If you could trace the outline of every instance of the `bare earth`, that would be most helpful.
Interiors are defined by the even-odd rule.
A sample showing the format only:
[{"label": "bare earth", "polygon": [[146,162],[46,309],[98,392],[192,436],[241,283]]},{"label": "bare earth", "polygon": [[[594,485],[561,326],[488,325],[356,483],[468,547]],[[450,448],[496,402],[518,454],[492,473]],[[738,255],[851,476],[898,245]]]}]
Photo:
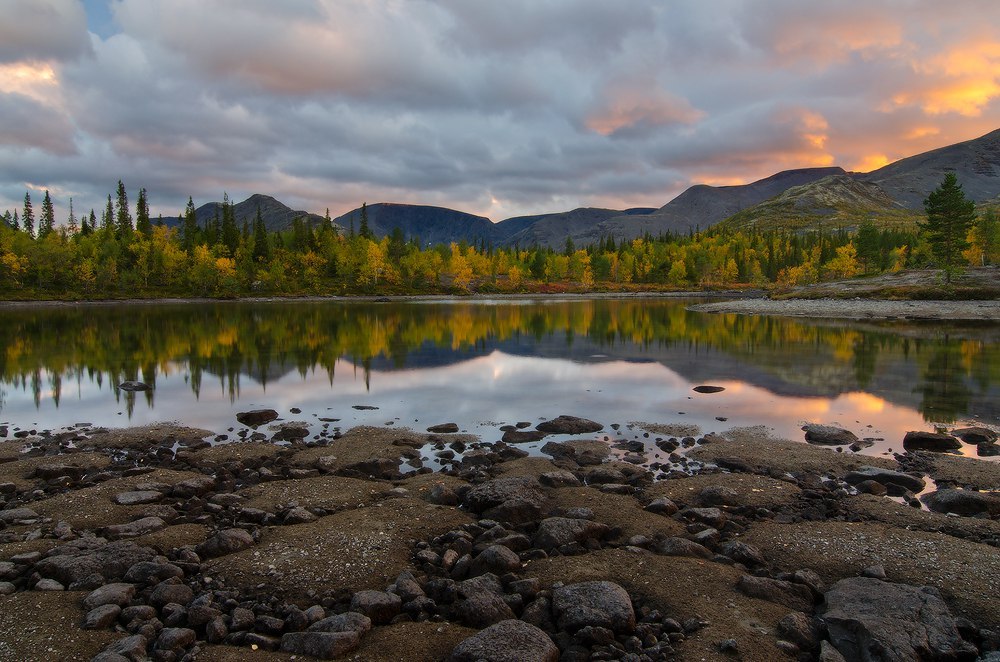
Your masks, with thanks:
[{"label": "bare earth", "polygon": [[[932,490],[934,480],[991,491],[1000,489],[1000,464],[924,453],[898,458],[861,456],[768,437],[756,429],[731,430],[689,451],[705,468],[696,476],[660,475],[610,457],[604,464],[578,464],[570,457],[518,457],[515,446],[485,445],[470,435],[431,434],[414,430],[362,427],[322,444],[233,443],[208,447],[198,441],[205,431],[165,425],[95,433],[60,455],[58,443],[24,454],[25,440],[0,440],[0,541],[0,660],[88,660],[136,631],[151,635],[145,655],[166,644],[162,627],[189,628],[194,638],[160,659],[233,660],[304,660],[308,655],[275,650],[306,608],[327,615],[344,612],[358,591],[401,591],[400,574],[407,570],[433,600],[376,626],[339,659],[378,660],[446,660],[457,644],[482,629],[438,588],[473,574],[467,565],[496,542],[515,553],[514,569],[496,572],[508,588],[518,579],[538,581],[526,594],[505,593],[514,617],[535,618],[554,586],[596,580],[615,582],[629,593],[646,638],[619,635],[614,653],[595,631],[590,654],[624,655],[626,646],[642,648],[635,660],[795,660],[779,622],[794,610],[776,596],[751,596],[736,588],[746,574],[789,580],[796,571],[814,570],[824,588],[878,564],[889,582],[937,588],[954,616],[969,618],[977,647],[1000,645],[1000,552],[1000,509],[974,517],[933,513],[885,496],[857,493],[843,479],[861,466],[907,471],[920,466]],[[96,549],[110,543],[146,549],[154,564],[176,563],[184,577],[135,583],[132,607],[149,604],[156,585],[176,583],[192,589],[186,605],[164,605],[152,621],[114,619],[105,626],[84,630],[84,600],[94,586],[57,586],[41,591],[47,560],[83,544]],[[590,520],[601,535],[553,548],[539,542],[540,519]],[[447,473],[392,475],[400,457],[427,456],[455,449],[460,454]],[[499,510],[478,513],[469,494],[491,484],[530,485]],[[242,548],[209,553],[202,545],[222,530],[244,531]],[[465,569],[444,571],[433,556],[451,543],[470,556]],[[657,542],[698,537],[706,552],[671,556]],[[727,557],[726,542],[751,544],[765,563]],[[224,638],[209,634],[203,609],[233,630]],[[603,444],[601,434],[581,435],[575,447],[590,454]],[[550,621],[548,634],[563,647],[582,639],[561,631]],[[800,660],[818,659],[820,641],[799,650]],[[155,451],[177,441],[183,445],[174,458]],[[814,594],[805,619],[822,606],[822,595]],[[115,526],[146,522],[150,528],[128,532]],[[129,503],[122,495],[145,494],[150,503]],[[668,425],[639,424],[653,431],[679,431]],[[668,638],[662,622],[684,624]],[[252,616],[242,627],[235,624],[239,609]],[[655,509],[668,498],[681,512]],[[123,580],[108,575],[97,584]],[[15,518],[15,508],[32,512]]]}]

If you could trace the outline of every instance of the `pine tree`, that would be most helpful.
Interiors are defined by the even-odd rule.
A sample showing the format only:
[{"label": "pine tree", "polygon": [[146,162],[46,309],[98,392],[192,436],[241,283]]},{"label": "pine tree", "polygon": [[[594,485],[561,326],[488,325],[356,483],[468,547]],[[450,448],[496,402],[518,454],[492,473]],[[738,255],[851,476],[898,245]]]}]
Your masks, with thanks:
[{"label": "pine tree", "polygon": [[69,214],[67,222],[67,230],[71,236],[80,232],[80,228],[78,224],[78,221],[75,215],[73,207],[73,200],[71,196],[69,203]]},{"label": "pine tree", "polygon": [[41,216],[39,222],[38,237],[43,238],[49,234],[54,230],[54,208],[48,190],[46,190],[43,199]]},{"label": "pine tree", "polygon": [[123,182],[119,179],[117,189],[117,213],[115,218],[116,234],[119,238],[128,237],[134,229],[133,226],[133,220],[128,208],[128,197]]},{"label": "pine tree", "polygon": [[152,226],[149,214],[149,208],[146,189],[142,187],[139,192],[136,207],[136,230],[148,238],[152,233]]},{"label": "pine tree", "polygon": [[367,239],[373,239],[373,234],[369,228],[367,208],[366,202],[363,202],[361,210],[359,233],[360,236]]},{"label": "pine tree", "polygon": [[930,193],[924,204],[927,220],[918,224],[930,245],[939,267],[943,269],[947,283],[951,282],[952,275],[956,272],[963,260],[962,252],[968,248],[967,235],[976,215],[974,202],[967,199],[954,173],[948,173],[939,187]]},{"label": "pine tree", "polygon": [[195,206],[192,199],[189,195],[189,199],[183,215],[182,232],[181,230],[182,240],[182,245],[185,251],[190,253],[197,244],[199,229],[197,222]]},{"label": "pine tree", "polygon": [[230,256],[234,256],[239,243],[239,230],[236,223],[234,206],[227,193],[224,192],[224,198],[222,210],[222,220],[220,238],[221,243],[227,248]]},{"label": "pine tree", "polygon": [[22,223],[23,229],[30,237],[34,238],[35,234],[34,223],[34,214],[29,192],[26,191],[23,204]]}]

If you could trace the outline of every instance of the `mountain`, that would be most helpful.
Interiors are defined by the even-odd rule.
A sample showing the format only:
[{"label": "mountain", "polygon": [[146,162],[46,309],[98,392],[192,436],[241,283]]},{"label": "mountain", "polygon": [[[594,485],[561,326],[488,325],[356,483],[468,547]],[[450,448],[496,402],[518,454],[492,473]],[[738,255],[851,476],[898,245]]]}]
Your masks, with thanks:
[{"label": "mountain", "polygon": [[923,211],[923,199],[942,182],[947,173],[954,172],[963,187],[966,197],[977,202],[983,202],[997,197],[1000,192],[1000,128],[979,138],[933,150],[897,161],[869,173],[857,176],[861,180],[877,184],[893,199],[909,209]]},{"label": "mountain", "polygon": [[755,228],[760,229],[797,229],[822,227],[855,227],[868,217],[884,226],[894,221],[909,224],[918,218],[917,214],[891,198],[879,185],[845,174],[834,174],[807,184],[792,187],[767,200],[735,214],[718,224],[722,227],[733,229]]},{"label": "mountain", "polygon": [[[368,225],[373,234],[378,237],[389,235],[398,227],[402,231],[406,239],[419,238],[422,245],[435,244],[443,244],[465,240],[471,243],[488,242],[492,241],[493,223],[487,218],[441,207],[388,203],[378,203],[367,206]],[[356,232],[360,229],[361,209],[357,208],[335,219],[334,223],[344,228],[351,228],[352,222]]]},{"label": "mountain", "polygon": [[[512,245],[529,246],[537,244],[560,249],[564,247],[567,237],[572,237],[581,247],[593,242],[585,238],[593,235],[592,229],[611,218],[626,216],[632,217],[643,216],[656,210],[652,208],[634,208],[623,211],[598,208],[579,208],[571,211],[533,216],[516,217],[499,222],[494,227],[493,240],[496,245]],[[594,243],[602,237],[597,235],[593,239]]]},{"label": "mountain", "polygon": [[[295,218],[302,218],[311,224],[318,224],[323,221],[323,217],[309,212],[293,210],[271,196],[260,194],[254,194],[242,202],[234,204],[233,208],[237,226],[241,228],[244,222],[252,226],[259,208],[265,227],[271,232],[283,230],[289,228]],[[217,213],[221,219],[223,203],[219,202],[209,202],[195,209],[195,215],[199,226],[203,227],[209,222],[214,220]],[[163,223],[172,227],[181,226],[181,219],[177,217],[163,217]]]}]

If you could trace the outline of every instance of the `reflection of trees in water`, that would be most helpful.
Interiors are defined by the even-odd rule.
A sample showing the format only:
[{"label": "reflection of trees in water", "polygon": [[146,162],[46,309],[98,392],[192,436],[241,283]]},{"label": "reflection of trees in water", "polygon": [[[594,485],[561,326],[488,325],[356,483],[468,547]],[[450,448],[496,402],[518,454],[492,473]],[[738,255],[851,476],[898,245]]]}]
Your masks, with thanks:
[{"label": "reflection of trees in water", "polygon": [[[868,388],[881,367],[915,360],[927,383],[918,390],[930,404],[927,411],[963,413],[957,405],[944,409],[938,386],[945,374],[949,400],[962,403],[960,385],[970,378],[983,392],[1000,377],[995,353],[986,341],[914,342],[888,331],[861,330],[847,326],[829,327],[772,317],[698,314],[686,311],[684,301],[592,300],[531,305],[314,303],[175,305],[11,311],[0,330],[0,381],[33,393],[40,406],[43,373],[48,375],[57,405],[65,378],[88,379],[102,389],[106,381],[120,400],[117,384],[128,379],[152,384],[175,363],[184,366],[184,379],[196,396],[214,379],[232,402],[239,397],[241,377],[249,376],[265,387],[293,369],[303,376],[324,369],[333,383],[336,361],[349,360],[362,372],[367,387],[375,360],[382,359],[396,370],[406,367],[414,353],[432,347],[443,352],[485,353],[502,342],[549,342],[569,348],[581,338],[601,348],[625,348],[626,354],[676,347],[693,354],[712,349],[773,373],[788,384],[829,383],[832,368],[843,368],[836,378],[854,382],[834,385],[838,388]],[[152,408],[155,390],[125,396],[130,415],[139,396]],[[942,347],[949,347],[947,360],[939,357]]]},{"label": "reflection of trees in water", "polygon": [[951,423],[967,413],[972,392],[966,383],[967,370],[964,364],[960,344],[949,340],[947,335],[942,342],[937,343],[925,368],[922,375],[923,382],[917,391],[921,394],[922,399],[919,410],[927,422]]}]

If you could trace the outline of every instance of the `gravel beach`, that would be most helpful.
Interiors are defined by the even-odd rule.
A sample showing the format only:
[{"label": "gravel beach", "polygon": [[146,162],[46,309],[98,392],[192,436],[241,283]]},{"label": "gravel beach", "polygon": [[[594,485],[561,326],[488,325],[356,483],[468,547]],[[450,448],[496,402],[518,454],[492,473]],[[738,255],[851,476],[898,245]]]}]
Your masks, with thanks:
[{"label": "gravel beach", "polygon": [[[857,659],[862,653],[848,632],[864,632],[871,644],[895,650],[899,659],[968,659],[1000,649],[1000,464],[927,452],[872,457],[768,437],[752,429],[678,440],[668,433],[692,431],[670,424],[646,424],[662,452],[684,452],[683,463],[666,464],[617,461],[592,422],[561,416],[537,428],[578,430],[579,442],[546,445],[543,456],[529,456],[515,444],[461,434],[362,426],[320,443],[291,440],[209,444],[212,432],[170,425],[114,430],[86,429],[0,441],[0,660],[479,660],[818,660]],[[445,471],[410,470],[433,457],[442,461]],[[913,605],[902,616],[894,605]]]}]

